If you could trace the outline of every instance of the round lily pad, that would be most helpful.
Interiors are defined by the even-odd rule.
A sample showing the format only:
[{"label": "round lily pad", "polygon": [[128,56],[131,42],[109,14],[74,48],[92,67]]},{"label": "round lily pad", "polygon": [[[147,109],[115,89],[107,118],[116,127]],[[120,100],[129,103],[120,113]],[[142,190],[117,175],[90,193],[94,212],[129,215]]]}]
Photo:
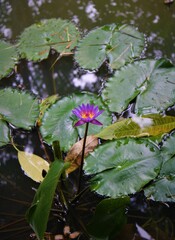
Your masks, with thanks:
[{"label": "round lily pad", "polygon": [[76,116],[72,112],[73,109],[77,107],[83,103],[88,103],[96,105],[101,109],[106,110],[99,116],[98,120],[103,123],[103,126],[98,126],[90,124],[89,128],[88,135],[96,134],[101,129],[106,126],[110,124],[111,120],[110,114],[104,105],[100,98],[93,94],[89,93],[85,93],[81,94],[75,94],[69,97],[65,97],[58,101],[49,108],[46,112],[42,120],[41,131],[42,135],[44,139],[48,144],[52,144],[52,142],[58,140],[63,151],[68,151],[73,144],[77,141],[79,136],[82,138],[84,135],[85,125],[80,126],[75,128],[74,125],[78,120]]},{"label": "round lily pad", "polygon": [[18,57],[17,51],[15,45],[12,45],[6,42],[2,41],[0,41],[0,79],[6,76],[11,73],[14,68],[17,61]]},{"label": "round lily pad", "polygon": [[60,19],[48,19],[32,25],[25,29],[22,33],[19,40],[19,46],[18,48],[20,53],[22,57],[26,58],[29,60],[37,61],[42,60],[47,58],[49,54],[51,48],[62,54],[66,54],[70,52],[76,45],[79,38],[79,32],[75,25],[69,21]]}]

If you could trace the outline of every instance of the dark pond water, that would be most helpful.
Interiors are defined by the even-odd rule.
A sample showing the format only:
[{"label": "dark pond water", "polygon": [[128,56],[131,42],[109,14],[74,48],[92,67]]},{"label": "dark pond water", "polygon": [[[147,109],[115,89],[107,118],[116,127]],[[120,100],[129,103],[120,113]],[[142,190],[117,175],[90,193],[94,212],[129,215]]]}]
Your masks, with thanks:
[{"label": "dark pond water", "polygon": [[[127,0],[123,1],[115,0],[69,0],[65,1],[57,0],[28,0],[24,1],[14,0],[0,0],[0,38],[10,42],[15,43],[18,37],[23,30],[30,25],[42,19],[57,18],[68,19],[74,22],[79,28],[83,34],[95,27],[111,23],[132,24],[147,36],[148,46],[145,56],[153,58],[157,58],[166,57],[175,63],[175,3],[169,6],[164,4],[163,0]],[[18,65],[18,73],[0,81],[0,88],[8,86],[17,87],[28,90],[41,98],[57,93],[62,96],[75,92],[86,90],[97,93],[101,86],[101,82],[106,76],[106,70],[102,68],[97,72],[88,72],[78,68],[72,57],[64,58],[55,64],[54,73],[49,69],[56,58],[53,54],[49,59],[39,63],[35,63],[23,61]],[[30,229],[25,221],[24,214],[33,199],[34,191],[38,186],[26,176],[23,173],[18,162],[15,150],[8,146],[0,149],[0,184],[0,239],[18,240],[29,239]],[[165,231],[172,232],[172,239],[174,239],[172,218],[173,210],[166,206],[155,206],[150,210],[152,206],[147,206],[142,196],[137,197],[137,199],[133,198],[133,209],[137,208],[138,212],[131,211],[131,215],[136,215],[136,221],[144,222],[149,219],[152,213],[157,219],[153,221],[154,231],[157,228],[159,220]],[[15,142],[23,146],[27,150],[41,156],[45,157],[43,146],[37,145],[38,136],[37,132],[29,133],[18,131],[15,136]],[[167,239],[165,235],[159,233],[157,239]],[[139,214],[147,214],[142,218]],[[121,237],[120,239],[126,239]]]}]

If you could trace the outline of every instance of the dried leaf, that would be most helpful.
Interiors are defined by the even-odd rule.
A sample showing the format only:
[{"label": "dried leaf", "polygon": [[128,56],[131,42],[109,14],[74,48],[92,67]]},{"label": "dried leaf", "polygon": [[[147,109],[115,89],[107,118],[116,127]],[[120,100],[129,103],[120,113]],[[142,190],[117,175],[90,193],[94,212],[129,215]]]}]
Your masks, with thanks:
[{"label": "dried leaf", "polygon": [[134,137],[155,136],[162,136],[162,135],[171,131],[175,128],[175,117],[173,116],[164,116],[157,114],[149,114],[147,115],[142,115],[142,117],[134,115],[133,116],[132,118],[129,118],[118,121],[101,130],[101,132],[96,135],[98,137],[107,140],[118,139],[128,137]]},{"label": "dried leaf", "polygon": [[[81,139],[79,142],[75,143],[68,153],[66,158],[65,159],[66,162],[70,162],[71,164],[71,166],[67,169],[66,173],[68,174],[72,172],[78,168],[81,164],[81,158],[82,152],[83,140],[85,139]],[[98,145],[98,138],[96,136],[90,135],[92,136],[88,136],[86,140],[85,152],[85,156],[86,156],[91,152],[95,149],[94,148]]]},{"label": "dried leaf", "polygon": [[49,169],[49,163],[42,158],[38,156],[31,153],[20,151],[18,149],[18,159],[20,164],[22,168],[26,174],[26,175],[32,179],[37,182],[42,182],[44,178],[43,177],[43,172],[45,172],[47,173]]}]

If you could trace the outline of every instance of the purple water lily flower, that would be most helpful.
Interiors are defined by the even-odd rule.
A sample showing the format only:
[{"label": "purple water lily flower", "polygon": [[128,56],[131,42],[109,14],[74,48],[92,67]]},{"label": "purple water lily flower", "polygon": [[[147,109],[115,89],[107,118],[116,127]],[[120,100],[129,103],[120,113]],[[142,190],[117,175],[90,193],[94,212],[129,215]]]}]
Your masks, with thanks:
[{"label": "purple water lily flower", "polygon": [[77,122],[76,122],[74,126],[76,127],[82,125],[86,123],[91,123],[97,125],[102,125],[102,123],[95,119],[105,110],[99,110],[98,106],[96,106],[88,104],[82,104],[82,105],[77,108],[76,108],[72,110],[73,114],[75,114],[80,120]]}]

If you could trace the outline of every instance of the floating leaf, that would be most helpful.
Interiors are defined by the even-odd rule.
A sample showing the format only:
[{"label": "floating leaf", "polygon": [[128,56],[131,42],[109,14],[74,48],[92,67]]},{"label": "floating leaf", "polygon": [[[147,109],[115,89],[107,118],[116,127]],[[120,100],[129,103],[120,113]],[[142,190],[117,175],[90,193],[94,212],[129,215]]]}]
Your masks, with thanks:
[{"label": "floating leaf", "polygon": [[128,196],[124,198],[112,199],[105,199],[100,202],[97,207],[95,211],[95,213],[90,223],[88,224],[87,229],[90,234],[98,238],[100,238],[109,237],[106,239],[114,239],[115,235],[120,231],[122,226],[126,223],[127,218],[126,217],[126,208],[130,201]]},{"label": "floating leaf", "polygon": [[138,137],[151,136],[155,136],[162,135],[169,132],[174,129],[175,129],[175,117],[171,116],[164,116],[157,114],[150,114],[148,115],[144,115],[141,117],[134,115],[133,118],[125,119],[124,119],[113,124],[105,128],[99,133],[96,136],[103,139],[107,140],[108,139],[117,139],[127,137]]},{"label": "floating leaf", "polygon": [[164,111],[164,110],[173,105],[174,105],[175,101],[175,67],[173,66],[167,67],[169,68],[164,68],[164,62],[163,60],[159,67],[154,69],[154,70],[149,77],[149,79],[146,84],[147,84],[145,91],[141,92],[141,93],[138,97],[136,103],[135,110],[138,114],[157,113]]},{"label": "floating leaf", "polygon": [[109,30],[107,31],[105,27],[103,31],[103,28],[98,28],[89,32],[87,36],[82,40],[80,42],[78,46],[78,49],[75,55],[76,60],[82,67],[90,69],[96,69],[101,66],[104,61],[106,58],[106,47],[108,44],[110,40],[111,36],[111,31],[113,30],[114,26],[113,25],[106,28]]},{"label": "floating leaf", "polygon": [[158,175],[162,161],[159,150],[157,147],[148,141],[144,140],[125,139],[106,143],[96,148],[94,152],[89,154],[85,161],[84,168],[86,174],[96,175],[91,179],[91,189],[102,195],[109,196],[113,198],[123,196],[140,191],[142,188],[144,186]]},{"label": "floating leaf", "polygon": [[[145,194],[146,197],[155,201],[170,202],[175,202],[175,188],[174,190],[175,182],[175,176],[171,176],[173,170],[174,172],[175,170],[174,166],[172,170],[172,171],[168,173],[166,173],[172,177],[169,178],[168,176],[163,177],[163,176],[158,178],[156,181],[144,190]],[[175,158],[173,158],[172,161],[175,162]]]},{"label": "floating leaf", "polygon": [[129,103],[137,97],[136,102],[135,112],[139,114],[159,113],[171,106],[175,103],[175,67],[168,63],[164,60],[154,61],[156,60],[141,60],[128,65],[115,72],[114,76],[110,78],[107,82],[105,87],[102,93],[102,97],[104,101],[109,107],[110,111],[117,112],[121,112],[126,109]]},{"label": "floating leaf", "polygon": [[46,59],[48,56],[51,48],[55,49],[58,52],[64,54],[70,52],[76,45],[79,38],[79,33],[77,29],[74,24],[66,20],[58,19],[47,19],[49,20],[44,20],[37,24],[34,24],[24,30],[20,37],[19,46],[19,51],[21,55],[29,60],[37,61],[40,60]]},{"label": "floating leaf", "polygon": [[38,100],[29,94],[23,91],[23,92],[19,91],[8,88],[6,89],[0,90],[0,114],[2,119],[10,123],[19,128],[29,129],[33,126],[34,126],[39,114],[39,107]]},{"label": "floating leaf", "polygon": [[49,168],[49,163],[42,158],[34,154],[18,150],[18,159],[20,164],[26,175],[32,179],[33,180],[37,182],[42,182],[44,178],[43,177],[43,172],[46,173],[48,172]]},{"label": "floating leaf", "polygon": [[162,165],[160,173],[155,181],[149,186],[145,189],[145,194],[147,197],[152,199],[156,201],[171,202],[175,202],[175,187],[174,189],[175,183],[175,156],[174,158],[175,152],[175,134],[173,134],[165,141],[161,150],[162,156],[162,157],[164,161]]},{"label": "floating leaf", "polygon": [[109,64],[113,69],[117,69],[129,62],[140,55],[143,49],[144,45],[144,38],[143,34],[142,34],[132,27],[127,25],[123,25],[119,26],[119,25],[112,24],[97,28],[89,32],[79,43],[78,48],[76,52],[75,57],[78,63],[83,67],[89,69],[94,69],[99,68],[106,59],[109,59]]},{"label": "floating leaf", "polygon": [[140,57],[140,55],[143,50],[145,41],[144,37],[145,36],[134,28],[134,27],[126,25],[121,25],[123,26],[117,26],[117,30],[116,28],[112,33],[110,42],[106,49],[107,51],[107,56],[109,59],[109,63],[112,69],[118,69],[122,66],[129,62],[132,62],[134,58]]},{"label": "floating leaf", "polygon": [[11,73],[12,69],[14,69],[15,65],[17,61],[18,56],[17,54],[16,47],[10,44],[3,41],[0,41],[0,79],[6,76]]},{"label": "floating leaf", "polygon": [[67,168],[69,164],[68,163],[64,164],[64,162],[57,160],[55,160],[51,165],[49,170],[46,176],[43,181],[40,185],[35,195],[32,205],[28,210],[27,215],[27,219],[30,224],[32,228],[35,232],[38,239],[42,240],[44,236],[44,232],[46,231],[49,215],[52,204],[53,199],[56,188],[61,175],[66,168]]},{"label": "floating leaf", "polygon": [[93,94],[87,93],[82,94],[75,94],[69,97],[65,97],[60,100],[53,105],[48,110],[45,114],[42,121],[41,132],[43,137],[45,141],[49,144],[57,140],[60,142],[61,148],[64,151],[68,151],[73,144],[77,141],[78,135],[82,138],[84,134],[84,125],[76,128],[72,126],[78,119],[73,115],[72,110],[79,105],[83,103],[92,103],[90,104],[98,105],[100,109],[104,109],[105,110],[99,117],[99,121],[105,125],[97,127],[97,126],[91,124],[89,128],[89,135],[95,134],[100,129],[110,124],[111,119],[108,111],[104,107],[104,105],[100,98]]},{"label": "floating leaf", "polygon": [[161,148],[161,151],[163,155],[164,161],[167,160],[172,159],[170,158],[174,157],[175,153],[175,134],[173,131],[173,134],[169,135],[169,138],[167,135],[167,139],[163,141],[163,144]]},{"label": "floating leaf", "polygon": [[10,135],[9,129],[6,123],[5,121],[4,123],[4,121],[0,119],[0,147],[5,145],[9,143],[10,139],[9,138],[9,133]]},{"label": "floating leaf", "polygon": [[[71,166],[66,170],[67,174],[68,174],[77,169],[81,164],[82,151],[83,143],[84,139],[81,140],[74,144],[68,153],[65,159],[65,162],[70,162],[71,164]],[[95,149],[94,148],[98,145],[98,138],[92,135],[91,136],[87,136],[86,140],[85,151],[85,156],[86,156],[91,152]]]}]

